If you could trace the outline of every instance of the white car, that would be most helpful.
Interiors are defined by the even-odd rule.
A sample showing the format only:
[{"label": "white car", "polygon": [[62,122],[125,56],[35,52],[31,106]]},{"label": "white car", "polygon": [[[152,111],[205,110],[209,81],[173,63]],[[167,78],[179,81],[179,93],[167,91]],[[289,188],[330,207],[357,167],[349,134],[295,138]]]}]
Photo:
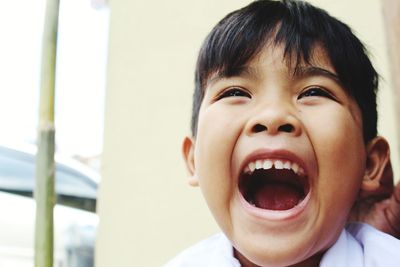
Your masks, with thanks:
[{"label": "white car", "polygon": [[[98,221],[98,217],[95,212],[97,190],[99,179],[97,174],[75,162],[64,161],[56,157],[56,182],[57,204],[54,210],[54,267],[93,267],[95,236]],[[35,155],[33,150],[8,148],[10,147],[0,146],[0,266],[9,267],[34,267],[34,261],[35,201],[32,197],[35,184]]]}]

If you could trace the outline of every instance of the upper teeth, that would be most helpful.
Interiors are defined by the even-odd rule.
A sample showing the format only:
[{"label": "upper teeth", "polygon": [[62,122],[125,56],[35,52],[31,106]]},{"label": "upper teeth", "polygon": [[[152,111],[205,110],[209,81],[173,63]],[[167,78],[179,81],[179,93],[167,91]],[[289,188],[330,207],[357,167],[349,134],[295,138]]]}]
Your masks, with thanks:
[{"label": "upper teeth", "polygon": [[285,160],[276,160],[266,159],[264,160],[258,160],[250,162],[250,163],[245,167],[244,172],[250,174],[254,172],[254,170],[258,169],[262,169],[266,170],[271,169],[275,166],[275,169],[287,169],[291,170],[298,175],[305,175],[305,170],[296,163]]}]

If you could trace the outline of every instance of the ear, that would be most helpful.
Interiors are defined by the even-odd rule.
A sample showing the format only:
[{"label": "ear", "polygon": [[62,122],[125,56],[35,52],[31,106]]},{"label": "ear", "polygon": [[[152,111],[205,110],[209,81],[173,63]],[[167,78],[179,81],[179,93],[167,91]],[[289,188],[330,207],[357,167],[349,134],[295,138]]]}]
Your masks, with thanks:
[{"label": "ear", "polygon": [[186,164],[186,166],[188,173],[188,181],[189,185],[193,186],[197,186],[199,185],[197,175],[196,175],[194,159],[195,142],[194,138],[186,136],[183,141],[182,148],[183,157]]},{"label": "ear", "polygon": [[365,171],[361,187],[361,195],[365,197],[368,196],[374,196],[372,195],[381,196],[386,195],[393,187],[393,174],[390,161],[390,150],[389,145],[385,138],[378,136],[372,140],[368,143],[367,148],[367,158]]}]

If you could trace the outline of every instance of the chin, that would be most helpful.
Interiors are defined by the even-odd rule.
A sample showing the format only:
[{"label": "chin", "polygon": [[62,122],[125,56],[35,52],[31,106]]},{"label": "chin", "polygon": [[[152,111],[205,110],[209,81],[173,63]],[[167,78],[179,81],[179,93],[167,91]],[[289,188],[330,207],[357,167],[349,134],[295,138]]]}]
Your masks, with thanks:
[{"label": "chin", "polygon": [[295,244],[292,242],[286,243],[281,241],[278,243],[272,243],[274,245],[264,245],[267,244],[271,244],[271,239],[262,240],[262,238],[246,238],[246,236],[242,242],[238,241],[239,245],[234,244],[235,250],[235,255],[241,262],[243,267],[252,266],[250,263],[257,265],[257,266],[270,267],[290,266],[297,263],[305,261],[313,255],[308,255],[309,251],[305,250],[305,244]]},{"label": "chin", "polygon": [[239,193],[234,204],[231,228],[226,228],[225,233],[231,241],[236,250],[237,258],[240,260],[243,267],[251,266],[276,267],[290,266],[304,262],[305,266],[318,266],[319,261],[323,252],[333,244],[340,232],[339,230],[334,230],[328,235],[323,231],[323,227],[318,227],[318,219],[314,216],[317,204],[312,192],[307,192],[306,197],[297,205],[288,210],[260,210],[247,202]]}]

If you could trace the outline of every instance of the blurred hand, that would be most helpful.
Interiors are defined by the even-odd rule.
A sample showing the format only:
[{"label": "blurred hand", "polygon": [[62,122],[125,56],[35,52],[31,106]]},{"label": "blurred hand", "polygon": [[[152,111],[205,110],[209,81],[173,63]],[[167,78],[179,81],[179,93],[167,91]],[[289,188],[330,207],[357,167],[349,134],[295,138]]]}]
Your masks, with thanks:
[{"label": "blurred hand", "polygon": [[400,238],[400,181],[394,188],[393,181],[393,172],[390,162],[384,171],[379,190],[371,193],[365,193],[361,194],[359,199],[355,204],[350,215],[349,221],[359,221],[367,223],[382,231],[398,238]]}]

